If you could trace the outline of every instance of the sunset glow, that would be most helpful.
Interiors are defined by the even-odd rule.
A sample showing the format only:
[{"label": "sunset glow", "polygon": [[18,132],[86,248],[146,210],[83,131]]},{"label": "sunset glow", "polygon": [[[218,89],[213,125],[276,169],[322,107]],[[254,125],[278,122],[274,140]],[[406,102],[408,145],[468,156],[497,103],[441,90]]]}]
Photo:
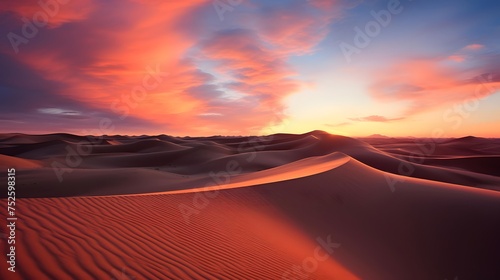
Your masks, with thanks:
[{"label": "sunset glow", "polygon": [[1,28],[0,59],[2,66],[0,78],[0,132],[99,134],[159,134],[201,136],[270,134],[280,132],[301,133],[317,129],[349,136],[365,136],[377,133],[391,136],[456,137],[468,135],[500,138],[498,108],[500,104],[499,37],[498,3],[493,1],[395,1],[292,0],[288,1],[210,1],[199,0],[179,1],[50,1],[10,1],[0,7]]}]

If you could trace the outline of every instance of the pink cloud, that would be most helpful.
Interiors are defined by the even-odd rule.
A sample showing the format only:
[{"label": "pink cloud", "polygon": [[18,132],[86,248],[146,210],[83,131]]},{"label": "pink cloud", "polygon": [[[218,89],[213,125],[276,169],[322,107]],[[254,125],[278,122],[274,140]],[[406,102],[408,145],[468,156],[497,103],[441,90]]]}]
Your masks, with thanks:
[{"label": "pink cloud", "polygon": [[465,50],[478,50],[484,48],[484,45],[478,44],[470,44],[463,48]]},{"label": "pink cloud", "polygon": [[258,20],[259,35],[266,41],[270,43],[282,52],[299,54],[311,52],[314,46],[318,44],[328,33],[327,25],[330,21],[326,14],[317,15],[311,14],[307,14],[302,10],[286,10],[278,9],[261,15],[259,22]]},{"label": "pink cloud", "polygon": [[93,0],[71,1],[58,1],[54,0],[40,1],[21,1],[6,1],[0,8],[0,13],[5,12],[12,12],[17,14],[21,18],[26,18],[29,22],[37,21],[42,22],[47,21],[47,27],[54,28],[66,23],[84,20],[94,9],[96,5]]},{"label": "pink cloud", "polygon": [[349,119],[353,121],[366,122],[388,122],[400,120],[405,119],[401,117],[399,118],[388,118],[383,116],[377,115],[370,115],[372,116],[368,116],[359,118],[351,118]]},{"label": "pink cloud", "polygon": [[334,20],[342,17],[342,13],[346,7],[350,7],[359,4],[359,1],[327,0],[310,0],[306,2],[300,2],[288,5],[287,9],[277,8],[263,9],[245,21],[247,26],[254,26],[261,38],[268,43],[274,46],[279,53],[298,55],[313,52],[315,46],[325,38],[329,31],[329,24]]},{"label": "pink cloud", "polygon": [[220,127],[228,127],[228,121],[237,118],[238,122],[231,128],[239,130],[243,127],[256,131],[266,125],[271,124],[281,117],[283,108],[282,99],[299,90],[302,85],[300,81],[293,79],[294,72],[282,56],[276,54],[276,51],[267,47],[264,42],[260,41],[255,33],[249,30],[237,30],[219,32],[201,45],[202,55],[205,60],[217,64],[213,70],[226,78],[218,83],[224,91],[233,92],[233,98],[220,97],[212,101],[213,108],[208,107],[207,110],[220,112],[229,117],[223,120],[227,123],[220,123]]},{"label": "pink cloud", "polygon": [[448,106],[471,99],[481,99],[496,92],[492,88],[498,88],[500,83],[492,79],[478,78],[482,73],[481,69],[473,70],[467,70],[458,68],[454,68],[439,60],[411,60],[398,62],[387,68],[379,71],[371,88],[371,95],[376,99],[384,102],[397,101],[404,101],[410,103],[405,112],[406,116],[432,110],[438,107]]},{"label": "pink cloud", "polygon": [[[219,32],[200,45],[201,53],[204,60],[216,65],[214,69],[224,80],[220,85],[226,90],[235,93],[238,97],[230,101],[221,99],[217,103],[233,104],[238,110],[229,112],[227,108],[225,115],[238,116],[239,123],[245,123],[246,127],[257,128],[278,122],[285,117],[282,112],[284,108],[283,99],[297,91],[306,84],[295,78],[296,73],[287,62],[291,56],[313,52],[315,47],[327,34],[327,26],[333,17],[335,5],[323,10],[314,5],[319,3],[308,3],[302,2],[298,4],[292,4],[286,9],[265,9],[253,14],[251,18],[242,18],[238,23],[243,27]],[[245,112],[253,117],[242,116],[239,110],[245,103]],[[211,113],[215,108],[206,108]],[[221,126],[228,127],[227,123]],[[233,128],[238,130],[238,125]]]},{"label": "pink cloud", "polygon": [[465,61],[465,56],[461,55],[451,55],[453,56],[449,56],[448,59],[456,62],[461,62]]}]

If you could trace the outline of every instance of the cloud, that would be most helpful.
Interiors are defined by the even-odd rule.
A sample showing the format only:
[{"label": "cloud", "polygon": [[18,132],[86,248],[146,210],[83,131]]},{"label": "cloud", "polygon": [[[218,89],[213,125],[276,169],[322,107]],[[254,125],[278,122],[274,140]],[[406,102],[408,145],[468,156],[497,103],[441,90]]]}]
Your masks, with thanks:
[{"label": "cloud", "polygon": [[349,122],[340,122],[342,123],[330,124],[324,124],[325,126],[332,127],[332,128],[346,126],[352,124]]},{"label": "cloud", "polygon": [[463,62],[468,58],[470,59],[472,54],[469,52],[474,51],[476,51],[484,48],[484,45],[478,44],[471,44],[464,47],[453,55],[448,56],[448,59],[459,63]]},{"label": "cloud", "polygon": [[287,54],[288,53],[303,54],[311,52],[314,46],[318,44],[327,34],[329,30],[327,26],[330,21],[329,16],[325,13],[321,13],[319,9],[311,9],[301,5],[291,5],[286,9],[279,7],[264,9],[258,14],[259,18],[256,23],[259,34],[265,41],[275,46],[277,51]]},{"label": "cloud", "polygon": [[[287,5],[286,9],[274,6],[258,5],[253,6],[252,18],[244,16],[234,22],[234,27],[221,29],[208,36],[195,47],[198,51],[195,56],[195,63],[199,65],[212,65],[211,72],[217,78],[212,85],[212,99],[206,104],[205,112],[219,112],[226,118],[211,119],[211,123],[204,123],[204,127],[218,130],[222,128],[236,130],[240,133],[246,133],[240,129],[245,126],[251,132],[270,125],[275,125],[285,118],[283,100],[303,87],[305,83],[296,78],[297,72],[289,65],[288,61],[291,57],[313,52],[315,47],[327,34],[327,25],[332,19],[332,10],[322,9],[303,1],[296,1]],[[233,119],[239,120],[234,125],[229,121]],[[219,119],[226,123],[217,123]]]},{"label": "cloud", "polygon": [[37,110],[41,113],[45,114],[62,115],[81,115],[81,112],[69,110],[67,110],[59,108],[40,108]]},{"label": "cloud", "polygon": [[[0,88],[2,99],[0,119],[11,121],[13,116],[25,122],[24,129],[30,126],[37,130],[41,121],[50,121],[46,129],[71,130],[97,127],[102,116],[112,118],[121,130],[142,131],[153,128],[149,133],[167,133],[187,135],[204,135],[213,133],[254,134],[267,126],[277,124],[285,118],[284,99],[299,90],[305,84],[297,78],[297,71],[288,63],[291,57],[315,52],[315,48],[328,34],[328,25],[339,13],[343,6],[341,1],[296,1],[285,3],[256,2],[238,6],[244,16],[237,17],[231,22],[220,23],[211,2],[203,0],[181,1],[122,1],[114,0],[101,2],[87,0],[61,5],[46,27],[26,44],[19,45],[19,53],[15,54],[8,40],[0,41],[0,62],[5,66],[0,71],[6,72]],[[0,25],[0,33],[21,32],[23,17],[32,18],[42,7],[33,1],[15,1],[0,8],[0,14],[5,17],[5,24]],[[71,122],[77,117],[66,112],[79,112],[79,121]],[[145,81],[154,86],[145,88]],[[64,118],[72,117],[71,121],[64,122]]]},{"label": "cloud", "polygon": [[451,55],[453,56],[449,56],[448,59],[456,62],[461,62],[465,61],[465,56],[461,55]]},{"label": "cloud", "polygon": [[478,44],[471,44],[466,46],[462,49],[467,50],[478,50],[484,48],[484,45]]},{"label": "cloud", "polygon": [[[139,3],[134,1],[120,2],[120,9],[116,9],[117,1],[102,2],[97,9],[89,9],[84,16],[73,18],[70,24],[55,24],[30,40],[28,44],[20,46],[20,53],[15,56],[10,45],[3,40],[0,44],[1,60],[16,69],[18,75],[9,75],[10,79],[1,85],[9,86],[3,90],[3,95],[12,96],[6,106],[17,104],[23,118],[32,120],[43,114],[45,118],[49,117],[46,111],[35,110],[38,108],[60,108],[82,112],[82,117],[97,112],[102,116],[112,117],[124,128],[137,129],[154,127],[156,133],[168,129],[177,129],[196,118],[196,113],[203,105],[203,100],[192,97],[185,91],[207,84],[210,80],[210,76],[204,73],[183,56],[187,49],[196,43],[198,36],[180,31],[176,25],[205,3],[201,0],[178,3]],[[161,82],[146,91],[146,97],[137,102],[132,99],[134,89],[143,85],[150,72],[162,72]],[[10,24],[2,27],[2,31],[21,29],[21,25],[16,17],[11,18]],[[19,99],[13,98],[13,91],[19,96],[31,96],[32,102],[20,103]],[[24,16],[28,5],[21,4],[15,7],[19,17]],[[122,120],[122,112],[113,109],[114,103],[119,103],[118,107],[127,108],[127,118]],[[99,119],[94,115],[89,118],[96,122],[87,122],[88,128],[99,127]],[[77,9],[79,5],[69,1],[61,10]],[[74,129],[76,125],[67,122],[67,129]],[[142,127],[135,128],[133,123],[142,123]],[[49,114],[54,118],[62,114]],[[162,73],[169,73],[169,80]],[[153,84],[155,79],[150,79],[148,83]],[[191,24],[196,25],[197,21],[192,20]]]},{"label": "cloud", "polygon": [[389,122],[401,120],[405,119],[403,117],[397,118],[388,118],[383,116],[377,115],[370,115],[372,116],[368,116],[359,118],[349,118],[350,120],[360,122]]},{"label": "cloud", "polygon": [[253,98],[264,106],[269,107],[281,106],[280,105],[282,99],[300,88],[300,83],[290,77],[296,74],[288,65],[284,59],[276,55],[274,51],[267,48],[264,44],[253,31],[241,29],[235,29],[217,33],[202,45],[204,58],[216,63],[215,70],[222,74],[226,75],[230,82],[225,85],[226,89],[231,90],[240,95],[249,98]]},{"label": "cloud", "polygon": [[[476,63],[477,68],[471,68],[466,65],[448,65],[445,60],[433,59],[426,59],[396,61],[388,67],[379,71],[375,77],[370,93],[376,100],[383,102],[404,102],[408,104],[403,115],[408,116],[435,109],[439,107],[452,105],[470,99],[481,99],[497,92],[489,89],[497,88],[500,84],[495,78],[499,68],[490,60],[480,56],[479,58],[471,59],[471,63]],[[486,72],[488,79],[481,78]]]},{"label": "cloud", "polygon": [[198,116],[207,117],[218,117],[223,115],[219,113],[209,112],[207,113],[198,114],[200,115]]},{"label": "cloud", "polygon": [[[4,3],[0,8],[0,13],[13,13],[17,15],[19,19],[23,18],[31,23],[38,22],[42,25],[46,20],[46,27],[51,28],[55,28],[67,23],[79,21],[86,19],[91,12],[95,9],[96,3],[91,0],[69,1],[48,1],[9,1]],[[18,34],[21,35],[21,31],[20,28]]]}]

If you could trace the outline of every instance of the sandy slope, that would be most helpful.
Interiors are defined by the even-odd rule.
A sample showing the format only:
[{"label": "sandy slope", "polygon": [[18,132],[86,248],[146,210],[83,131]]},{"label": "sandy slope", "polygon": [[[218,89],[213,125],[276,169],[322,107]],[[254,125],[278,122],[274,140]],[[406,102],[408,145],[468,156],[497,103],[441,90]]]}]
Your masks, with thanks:
[{"label": "sandy slope", "polygon": [[[266,137],[236,137],[178,138],[163,135],[150,137],[107,136],[97,144],[91,145],[87,137],[63,134],[39,135],[11,135],[0,141],[0,152],[3,156],[0,165],[14,167],[25,170],[19,174],[19,184],[18,197],[41,197],[91,195],[129,194],[203,187],[215,181],[209,173],[226,173],[229,166],[232,182],[241,176],[280,166],[306,158],[327,155],[334,152],[341,152],[379,170],[395,174],[474,187],[499,190],[500,182],[496,166],[500,153],[489,154],[479,149],[477,143],[468,138],[455,140],[437,146],[433,154],[406,156],[400,153],[390,153],[398,145],[398,151],[415,151],[416,147],[411,142],[396,144],[397,140],[383,139],[390,143],[372,146],[362,141],[346,137],[330,135],[320,131],[315,131],[301,135],[279,134]],[[483,138],[483,145],[493,151],[500,150],[500,141],[492,140],[485,143]],[[465,151],[459,152],[456,147],[451,154],[443,155],[443,145],[447,148],[450,144]],[[116,188],[108,182],[115,183],[120,182],[120,188]],[[56,172],[62,174],[62,183],[58,180]],[[476,150],[476,156],[464,155]],[[474,149],[465,147],[469,141]],[[55,163],[58,169],[52,168]]]},{"label": "sandy slope", "polygon": [[[468,138],[446,143],[444,149],[467,149],[464,153],[428,155],[423,163],[406,160],[402,153],[391,153],[390,149],[413,150],[413,143],[399,143],[391,138],[372,146],[363,141],[316,131],[301,135],[280,134],[265,138],[232,137],[178,138],[168,136],[140,137],[109,136],[82,158],[82,162],[59,182],[50,166],[55,161],[64,162],[68,145],[76,150],[84,137],[63,134],[38,136],[13,134],[0,136],[0,162],[2,167],[16,167],[18,187],[17,213],[19,220],[17,231],[17,274],[6,271],[5,253],[0,268],[1,279],[447,279],[498,279],[500,275],[500,193],[496,191],[500,183],[494,168],[480,168],[481,163],[495,164],[497,141],[485,139],[480,145]],[[399,175],[398,168],[402,163],[416,170],[407,176]],[[465,153],[487,147],[473,157]],[[6,253],[6,242],[0,242],[2,251]],[[5,221],[5,206],[0,214]]]}]

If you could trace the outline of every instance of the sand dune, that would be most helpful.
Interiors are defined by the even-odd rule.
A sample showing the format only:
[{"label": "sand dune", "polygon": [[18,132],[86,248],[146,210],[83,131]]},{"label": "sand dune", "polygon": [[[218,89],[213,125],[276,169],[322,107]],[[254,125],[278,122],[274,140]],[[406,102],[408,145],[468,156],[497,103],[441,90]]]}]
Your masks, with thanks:
[{"label": "sand dune", "polygon": [[[380,147],[376,148],[363,141],[341,136],[332,135],[319,131],[299,135],[283,134],[259,138],[239,137],[234,139],[230,137],[192,138],[177,138],[164,136],[142,137],[116,137],[118,141],[108,136],[95,145],[90,144],[85,137],[61,135],[64,140],[56,140],[54,135],[30,137],[26,135],[19,136],[31,143],[13,145],[17,140],[11,137],[0,141],[0,152],[11,157],[36,162],[43,170],[21,173],[21,183],[30,181],[24,174],[37,178],[37,187],[50,191],[51,196],[84,195],[92,194],[95,189],[99,195],[148,192],[184,188],[188,185],[195,188],[205,185],[210,179],[209,172],[225,172],[228,163],[234,163],[238,172],[234,179],[243,174],[258,172],[315,156],[323,156],[336,152],[340,152],[381,171],[412,177],[482,188],[497,189],[500,184],[496,168],[490,164],[496,164],[495,154],[484,156],[480,159],[473,160],[470,156],[464,156],[453,154],[443,157],[414,156],[412,161],[403,155],[389,152]],[[130,171],[123,178],[130,178],[130,182],[143,181],[141,188],[132,187],[112,188],[96,186],[94,177],[106,176],[106,170],[110,170],[110,177],[120,177],[119,172]],[[58,182],[55,172],[52,168],[54,162],[68,170],[63,174],[64,182]],[[33,191],[33,186],[19,189],[19,195],[26,197],[39,197],[40,193]],[[190,183],[179,184],[182,178],[187,178]],[[171,177],[181,178],[174,183],[170,184]],[[23,164],[17,165],[12,161],[13,167],[24,168]],[[491,141],[490,146],[498,145],[498,141]],[[140,173],[152,179],[145,180]],[[77,151],[86,151],[80,156]],[[77,161],[78,167],[71,167]],[[410,144],[404,144],[411,150]],[[442,160],[450,157],[454,160]],[[42,142],[33,143],[37,139]],[[108,143],[115,140],[115,144]],[[82,159],[75,159],[75,155]]]},{"label": "sand dune", "polygon": [[15,157],[0,154],[0,167],[3,169],[9,169],[7,168],[17,167],[23,169],[34,169],[38,168],[42,166],[42,164],[35,160],[32,160]]},{"label": "sand dune", "polygon": [[[482,279],[498,279],[500,275],[500,192],[500,177],[497,171],[500,142],[494,139],[464,138],[444,141],[436,145],[435,154],[420,154],[417,161],[408,157],[418,145],[407,139],[355,139],[315,131],[301,135],[280,134],[264,137],[223,137],[119,136],[106,136],[97,144],[86,144],[88,151],[75,166],[68,166],[60,182],[52,166],[54,162],[67,165],[68,149],[81,150],[86,137],[63,134],[39,135],[9,134],[0,136],[0,165],[4,168],[16,168],[17,217],[17,274],[8,273],[4,254],[0,274],[2,279],[373,279]],[[7,251],[7,242],[0,242],[2,250]]]}]

